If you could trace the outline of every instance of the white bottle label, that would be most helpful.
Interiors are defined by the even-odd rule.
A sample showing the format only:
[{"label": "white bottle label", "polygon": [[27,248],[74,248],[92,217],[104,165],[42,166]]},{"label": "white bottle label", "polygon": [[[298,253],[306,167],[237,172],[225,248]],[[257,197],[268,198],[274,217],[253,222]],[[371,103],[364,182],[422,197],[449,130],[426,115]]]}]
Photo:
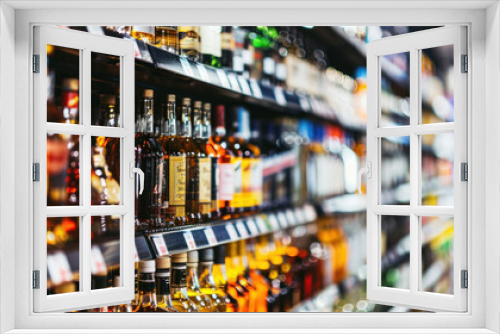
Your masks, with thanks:
[{"label": "white bottle label", "polygon": [[234,166],[230,163],[219,163],[219,200],[229,201],[233,200],[234,190]]}]

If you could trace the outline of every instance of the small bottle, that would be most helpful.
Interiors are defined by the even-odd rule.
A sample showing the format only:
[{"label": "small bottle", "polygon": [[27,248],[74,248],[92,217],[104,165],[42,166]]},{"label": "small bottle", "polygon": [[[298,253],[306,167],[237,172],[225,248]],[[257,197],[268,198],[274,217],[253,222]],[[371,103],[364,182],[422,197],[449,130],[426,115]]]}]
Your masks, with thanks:
[{"label": "small bottle", "polygon": [[164,50],[175,54],[179,54],[179,43],[178,26],[155,26],[155,46]]},{"label": "small bottle", "polygon": [[187,279],[187,288],[188,298],[195,304],[199,307],[200,312],[212,312],[216,311],[216,309],[212,302],[211,298],[207,296],[200,291],[200,284],[198,278],[198,251],[191,251],[187,253],[187,268],[188,272]]},{"label": "small bottle", "polygon": [[156,274],[155,272],[156,285],[157,307],[166,311],[167,312],[180,312],[173,306],[170,291],[170,257],[167,256],[163,257],[156,258]]},{"label": "small bottle", "polygon": [[227,296],[223,289],[217,289],[212,272],[213,262],[214,256],[214,252],[212,248],[208,248],[200,251],[199,254],[199,273],[200,291],[204,294],[211,299],[217,312],[226,312],[226,302]]},{"label": "small bottle", "polygon": [[187,58],[192,61],[198,61],[200,57],[200,26],[179,26],[179,43],[180,55]]},{"label": "small bottle", "polygon": [[167,312],[162,309],[157,307],[156,296],[156,284],[154,276],[155,270],[155,260],[147,260],[145,261],[140,261],[139,264],[139,304],[132,308],[132,312]]},{"label": "small bottle", "polygon": [[172,268],[171,277],[171,293],[172,303],[175,308],[180,312],[199,312],[198,306],[191,301],[188,297],[187,290],[187,281],[186,277],[187,273],[186,265],[187,259],[187,253],[179,253],[171,256],[171,264]]}]

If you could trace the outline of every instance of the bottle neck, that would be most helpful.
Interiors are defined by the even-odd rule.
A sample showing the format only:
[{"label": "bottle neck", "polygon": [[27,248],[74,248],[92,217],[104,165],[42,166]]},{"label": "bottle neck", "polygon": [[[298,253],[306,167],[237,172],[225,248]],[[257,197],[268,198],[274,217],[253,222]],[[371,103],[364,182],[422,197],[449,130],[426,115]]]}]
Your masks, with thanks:
[{"label": "bottle neck", "polygon": [[211,136],[212,131],[210,119],[210,112],[206,110],[204,110],[202,114],[202,138],[207,139]]},{"label": "bottle neck", "polygon": [[192,138],[191,122],[190,118],[191,114],[191,107],[188,105],[183,105],[182,109],[181,128],[181,136],[187,138]]},{"label": "bottle neck", "polygon": [[198,264],[196,263],[188,263],[187,266],[187,272],[188,270],[187,279],[187,283],[188,289],[198,291],[200,288],[200,284],[198,278],[197,272],[198,268]]},{"label": "bottle neck", "polygon": [[227,282],[226,267],[224,263],[215,263],[212,268],[212,274],[214,279],[215,287],[220,288],[224,289],[227,284]]},{"label": "bottle neck", "polygon": [[199,265],[200,278],[199,279],[200,285],[201,287],[214,288],[216,287],[214,278],[212,274],[213,262],[200,262]]},{"label": "bottle neck", "polygon": [[176,127],[176,118],[175,111],[176,107],[175,102],[168,102],[167,105],[165,119],[163,127],[163,134],[169,136],[174,136],[177,134]]},{"label": "bottle neck", "polygon": [[156,305],[156,293],[155,289],[156,283],[154,280],[139,280],[139,297],[140,303],[143,307],[152,306]]},{"label": "bottle neck", "polygon": [[153,99],[147,98],[145,99],[144,100],[144,111],[142,119],[142,132],[149,133],[153,133],[154,120],[153,115]]},{"label": "bottle neck", "polygon": [[200,115],[200,109],[196,108],[193,111],[193,138],[199,139],[203,138],[203,126]]}]

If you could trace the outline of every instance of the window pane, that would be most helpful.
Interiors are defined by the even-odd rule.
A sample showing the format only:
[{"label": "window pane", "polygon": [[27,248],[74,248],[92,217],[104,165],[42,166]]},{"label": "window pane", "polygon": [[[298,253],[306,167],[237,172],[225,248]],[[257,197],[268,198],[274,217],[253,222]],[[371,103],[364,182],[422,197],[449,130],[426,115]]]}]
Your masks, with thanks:
[{"label": "window pane", "polygon": [[79,80],[80,58],[80,50],[51,45],[47,45],[47,121],[52,122],[74,124],[79,124]]},{"label": "window pane", "polygon": [[381,256],[381,286],[403,289],[410,289],[410,220],[408,216],[381,216],[380,246]]},{"label": "window pane", "polygon": [[410,192],[409,181],[410,177],[409,160],[409,136],[403,136],[401,137],[389,137],[381,139],[381,166],[380,171],[381,177],[380,181],[381,187],[381,205],[400,204],[409,204]]},{"label": "window pane", "polygon": [[[402,52],[404,53],[393,54],[380,57],[381,67],[381,87],[380,106],[381,110],[380,123],[380,127],[385,127],[406,125],[410,125],[410,97],[409,78],[410,52]],[[392,79],[389,79],[387,75],[389,72]]]},{"label": "window pane", "polygon": [[447,294],[453,294],[453,251],[454,229],[454,221],[453,217],[421,217],[422,238],[421,251],[422,262],[421,267],[422,282],[421,291],[432,292]]},{"label": "window pane", "polygon": [[91,176],[92,190],[91,205],[120,205],[120,138],[100,137],[92,137],[92,167]]},{"label": "window pane", "polygon": [[120,119],[120,57],[93,52],[91,54],[91,93],[92,91],[91,100],[92,110],[91,119],[92,125],[117,127],[121,126]]},{"label": "window pane", "polygon": [[92,216],[91,221],[92,232],[91,239],[91,267],[92,277],[91,286],[93,290],[121,286],[120,279],[115,277],[120,276],[120,215],[109,215],[107,216]]},{"label": "window pane", "polygon": [[421,124],[425,124],[447,122],[454,122],[454,92],[453,88],[454,72],[454,50],[453,45],[448,45],[426,49],[422,49],[421,62],[422,60],[421,75],[422,109]]},{"label": "window pane", "polygon": [[47,134],[47,206],[56,206],[79,205],[80,173],[79,169],[80,159],[80,146],[79,148],[80,137],[76,135],[54,134]]},{"label": "window pane", "polygon": [[47,218],[47,295],[59,294],[79,291],[79,260],[80,256],[79,247],[79,239],[80,235],[79,226],[80,217],[59,217],[55,218]]},{"label": "window pane", "polygon": [[444,133],[433,135],[421,135],[422,147],[422,205],[443,206],[454,206],[454,184],[453,180],[454,152],[454,133]]}]

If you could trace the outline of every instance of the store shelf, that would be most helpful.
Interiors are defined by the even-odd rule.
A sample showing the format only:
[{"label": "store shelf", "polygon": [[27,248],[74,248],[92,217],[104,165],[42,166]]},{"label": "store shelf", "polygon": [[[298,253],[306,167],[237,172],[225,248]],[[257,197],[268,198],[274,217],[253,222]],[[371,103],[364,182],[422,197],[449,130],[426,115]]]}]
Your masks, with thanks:
[{"label": "store shelf", "polygon": [[344,194],[346,195],[335,196],[329,199],[324,200],[321,206],[322,210],[324,214],[350,214],[355,213],[362,212],[366,211],[366,196],[358,194]]}]

